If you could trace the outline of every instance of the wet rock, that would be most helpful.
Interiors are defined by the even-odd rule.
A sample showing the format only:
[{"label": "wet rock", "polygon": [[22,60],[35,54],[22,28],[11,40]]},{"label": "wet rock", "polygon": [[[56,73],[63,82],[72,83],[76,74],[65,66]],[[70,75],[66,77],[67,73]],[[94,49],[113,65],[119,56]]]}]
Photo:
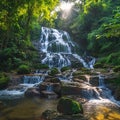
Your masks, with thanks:
[{"label": "wet rock", "polygon": [[116,100],[120,101],[120,87],[116,87],[118,88],[115,90],[114,96]]},{"label": "wet rock", "polygon": [[92,86],[99,86],[99,76],[91,76],[89,82]]},{"label": "wet rock", "polygon": [[44,82],[48,82],[55,83],[60,83],[60,80],[58,78],[49,76],[46,78],[45,78]]},{"label": "wet rock", "polygon": [[43,91],[47,91],[45,90],[49,91],[53,91],[54,92],[59,96],[61,95],[61,84],[60,83],[56,83],[46,82],[42,82],[39,86],[40,92]]},{"label": "wet rock", "polygon": [[77,78],[78,79],[85,81],[88,81],[87,77],[85,76],[87,75],[77,75],[73,77],[73,80]]},{"label": "wet rock", "polygon": [[58,115],[58,113],[56,111],[52,110],[47,110],[43,112],[41,116],[41,120],[51,120],[55,119]]},{"label": "wet rock", "polygon": [[4,109],[4,107],[5,107],[3,102],[1,100],[0,103],[0,111]]},{"label": "wet rock", "polygon": [[41,91],[41,96],[42,96],[49,99],[54,99],[58,98],[58,96],[54,91],[50,91],[44,90],[46,91]]},{"label": "wet rock", "polygon": [[78,114],[79,113],[83,114],[83,109],[81,104],[76,101],[69,98],[61,98],[58,103],[57,108],[58,112],[63,114],[66,115]]},{"label": "wet rock", "polygon": [[40,95],[39,88],[35,87],[31,87],[33,88],[28,88],[26,92],[25,91],[25,96],[28,97],[37,97],[35,96],[40,97]]},{"label": "wet rock", "polygon": [[61,115],[57,112],[52,110],[46,110],[46,111],[42,113],[41,118],[41,120],[89,120],[86,118],[81,114],[67,115]]},{"label": "wet rock", "polygon": [[80,95],[81,91],[82,91],[82,87],[80,83],[78,82],[66,82],[68,83],[63,83],[61,89],[61,95]]}]

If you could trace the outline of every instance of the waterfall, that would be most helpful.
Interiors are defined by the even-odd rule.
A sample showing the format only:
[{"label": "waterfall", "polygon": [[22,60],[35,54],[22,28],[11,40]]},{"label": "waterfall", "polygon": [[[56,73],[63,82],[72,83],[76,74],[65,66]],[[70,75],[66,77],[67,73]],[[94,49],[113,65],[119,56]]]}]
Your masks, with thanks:
[{"label": "waterfall", "polygon": [[76,50],[76,46],[71,39],[69,35],[66,31],[59,30],[51,28],[42,27],[41,33],[40,44],[40,49],[41,47],[40,51],[43,53],[45,53],[45,57],[43,58],[41,62],[44,64],[48,64],[50,68],[51,67],[56,67],[61,68],[65,66],[70,66],[72,63],[71,57],[73,60],[78,59],[76,60],[83,64],[84,67],[89,68],[93,68],[93,65],[95,61],[95,59],[90,61],[90,62],[87,63],[82,57],[77,54],[75,48]]},{"label": "waterfall", "polygon": [[32,76],[23,76],[22,80],[23,82],[22,83],[15,86],[9,87],[8,88],[4,90],[0,90],[0,98],[3,99],[13,99],[14,97],[14,99],[23,97],[24,95],[24,93],[27,89],[35,86],[44,80],[46,75],[47,75],[45,71],[44,73],[42,70],[42,74],[40,73],[36,73]]},{"label": "waterfall", "polygon": [[84,85],[84,89],[82,90],[82,94],[83,98],[84,98],[90,101],[91,102],[95,101],[93,102],[98,102],[98,103],[103,101],[103,102],[107,101],[105,102],[110,102],[116,104],[118,106],[120,106],[120,101],[116,101],[112,95],[112,93],[110,89],[105,86],[104,81],[104,76],[100,74],[98,76],[99,80],[98,78],[99,85],[97,86],[92,86],[90,83],[90,79],[91,78],[87,77],[88,78],[88,82],[84,82],[83,87]]}]

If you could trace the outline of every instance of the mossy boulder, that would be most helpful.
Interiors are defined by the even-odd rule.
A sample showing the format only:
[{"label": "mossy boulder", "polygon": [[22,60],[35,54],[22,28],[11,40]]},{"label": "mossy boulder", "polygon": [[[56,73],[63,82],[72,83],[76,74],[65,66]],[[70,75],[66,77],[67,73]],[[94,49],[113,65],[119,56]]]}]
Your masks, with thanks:
[{"label": "mossy boulder", "polygon": [[59,73],[58,69],[56,68],[52,68],[49,73],[49,75],[54,76]]},{"label": "mossy boulder", "polygon": [[2,89],[6,88],[10,79],[5,73],[0,73],[0,89]]},{"label": "mossy boulder", "polygon": [[40,64],[38,63],[34,65],[34,68],[37,69],[49,69],[49,66],[46,64]]},{"label": "mossy boulder", "polygon": [[29,66],[27,65],[20,65],[18,68],[17,73],[20,74],[29,74],[31,71]]},{"label": "mossy boulder", "polygon": [[70,69],[70,67],[65,66],[67,67],[63,67],[61,68],[61,72],[62,72],[66,71]]},{"label": "mossy boulder", "polygon": [[64,98],[64,97],[60,99],[58,103],[57,108],[58,112],[66,115],[70,115],[74,114],[83,113],[83,109],[81,104],[76,101],[69,98]]}]

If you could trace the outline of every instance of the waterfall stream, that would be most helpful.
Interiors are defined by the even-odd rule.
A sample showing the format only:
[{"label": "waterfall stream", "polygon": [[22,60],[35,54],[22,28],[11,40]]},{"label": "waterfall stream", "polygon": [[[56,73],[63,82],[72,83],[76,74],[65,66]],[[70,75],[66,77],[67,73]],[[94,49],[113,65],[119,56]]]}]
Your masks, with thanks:
[{"label": "waterfall stream", "polygon": [[48,64],[50,68],[51,67],[56,67],[61,68],[66,66],[70,66],[72,63],[72,61],[76,59],[77,60],[82,64],[83,64],[84,67],[89,68],[93,68],[93,64],[95,63],[95,59],[91,59],[90,61],[86,62],[85,61],[83,58],[76,53],[76,47],[77,47],[73,41],[71,39],[69,35],[66,31],[59,30],[51,28],[42,27],[40,42],[40,51],[46,55],[45,58],[42,59],[42,63],[44,64]]}]

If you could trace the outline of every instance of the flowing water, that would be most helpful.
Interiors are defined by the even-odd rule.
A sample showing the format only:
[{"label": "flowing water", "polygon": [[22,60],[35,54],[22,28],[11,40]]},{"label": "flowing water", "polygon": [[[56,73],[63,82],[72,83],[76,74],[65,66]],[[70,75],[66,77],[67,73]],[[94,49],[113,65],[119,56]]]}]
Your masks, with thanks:
[{"label": "flowing water", "polygon": [[[33,87],[42,82],[48,74],[49,73],[44,70],[38,70],[32,75],[25,75],[22,79],[20,84],[11,88],[7,88],[6,90],[1,90],[0,93],[0,101],[4,101],[3,102],[5,106],[4,109],[0,107],[0,120],[38,120],[38,119],[43,111],[47,109],[52,109],[56,110],[57,99],[50,99],[36,98],[36,97],[29,99],[24,98],[24,93],[28,88]],[[40,42],[40,51],[44,53],[45,55],[41,62],[49,65],[49,67],[54,67],[61,68],[65,66],[70,66],[72,63],[71,56],[73,58],[72,59],[76,59],[81,63],[82,63],[84,67],[92,69],[95,62],[95,58],[91,57],[89,57],[89,61],[87,61],[77,54],[75,49],[76,47],[75,43],[73,43],[68,33],[67,32],[58,30],[51,28],[42,27],[41,37]],[[120,120],[120,102],[115,100],[113,96],[111,95],[111,91],[105,86],[104,81],[104,76],[98,74],[99,78],[99,86],[93,87],[90,83],[89,76],[88,78],[88,82],[84,82],[83,87],[86,88],[82,90],[82,97],[83,97],[88,100],[87,101],[83,106],[84,106],[84,110],[85,116],[86,116],[91,120]],[[71,70],[63,74],[56,76],[62,81],[66,82],[71,81],[73,77],[72,75],[75,70]],[[48,84],[46,91],[48,91],[52,92],[52,86]]]},{"label": "flowing water", "polygon": [[95,59],[91,59],[90,61],[86,62],[85,61],[83,58],[76,53],[76,47],[77,47],[76,45],[71,39],[69,35],[66,31],[59,30],[51,28],[42,27],[40,43],[40,49],[41,47],[40,51],[46,55],[44,59],[43,58],[42,63],[50,65],[48,66],[51,67],[56,67],[61,68],[65,66],[70,66],[72,64],[72,60],[76,59],[82,64],[83,64],[84,67],[88,68],[92,68],[93,65],[95,61]]}]

